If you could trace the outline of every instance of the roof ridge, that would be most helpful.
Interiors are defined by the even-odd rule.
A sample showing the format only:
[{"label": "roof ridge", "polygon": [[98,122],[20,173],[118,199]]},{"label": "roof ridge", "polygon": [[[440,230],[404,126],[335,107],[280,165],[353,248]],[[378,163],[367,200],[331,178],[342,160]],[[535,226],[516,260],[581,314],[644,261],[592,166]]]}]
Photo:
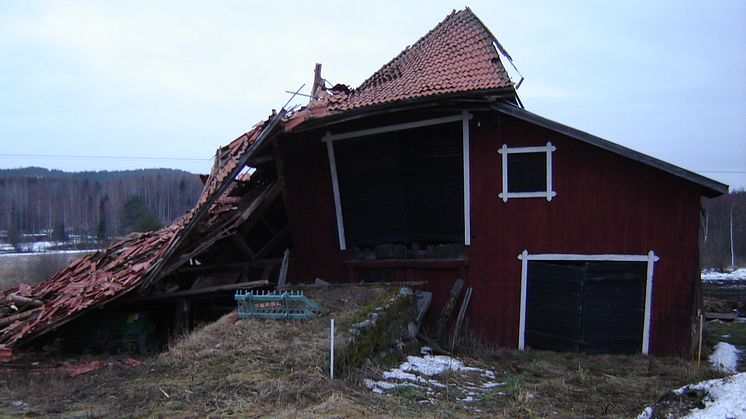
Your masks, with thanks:
[{"label": "roof ridge", "polygon": [[394,64],[405,54],[421,43],[449,20],[457,14],[462,12],[469,11],[473,16],[473,12],[468,7],[463,10],[452,9],[451,13],[448,15],[434,27],[418,39],[415,43],[408,45],[393,58],[390,61],[383,65],[357,87],[353,91],[364,88],[367,84],[371,83],[374,78],[386,68]]}]

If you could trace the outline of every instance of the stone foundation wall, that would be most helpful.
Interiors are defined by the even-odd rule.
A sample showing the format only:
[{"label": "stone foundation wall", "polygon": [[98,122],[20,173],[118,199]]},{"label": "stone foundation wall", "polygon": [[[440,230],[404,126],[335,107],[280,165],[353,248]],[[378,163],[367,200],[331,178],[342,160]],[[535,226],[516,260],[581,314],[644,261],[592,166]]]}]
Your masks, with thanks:
[{"label": "stone foundation wall", "polygon": [[367,363],[374,362],[397,353],[401,353],[403,347],[406,343],[415,339],[417,330],[415,323],[417,314],[416,299],[412,290],[408,288],[401,288],[397,294],[367,313],[364,319],[353,324],[349,331],[349,337],[335,364],[335,368],[342,370],[362,367]]}]

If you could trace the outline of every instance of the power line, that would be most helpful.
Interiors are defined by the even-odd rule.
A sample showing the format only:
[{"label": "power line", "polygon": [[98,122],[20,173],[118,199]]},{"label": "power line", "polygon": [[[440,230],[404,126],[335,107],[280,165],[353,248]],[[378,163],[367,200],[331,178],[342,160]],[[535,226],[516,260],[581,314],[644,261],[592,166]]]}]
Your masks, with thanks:
[{"label": "power line", "polygon": [[88,155],[67,155],[45,154],[0,154],[0,158],[31,158],[76,159],[90,159],[127,160],[157,160],[180,161],[189,161],[198,162],[211,161],[213,158],[199,158],[177,157],[165,157],[143,156],[120,156]]}]

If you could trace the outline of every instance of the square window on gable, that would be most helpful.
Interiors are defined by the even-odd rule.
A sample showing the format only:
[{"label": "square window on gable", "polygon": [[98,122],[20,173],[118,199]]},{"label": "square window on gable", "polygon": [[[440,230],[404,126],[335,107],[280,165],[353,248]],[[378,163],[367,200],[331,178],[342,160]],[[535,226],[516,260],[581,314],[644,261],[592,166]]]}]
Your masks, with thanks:
[{"label": "square window on gable", "polygon": [[549,141],[546,146],[510,148],[504,144],[499,152],[502,156],[502,192],[498,196],[504,201],[513,198],[529,198],[542,197],[550,201],[557,194],[552,188],[552,153],[557,150]]},{"label": "square window on gable", "polygon": [[508,190],[511,192],[529,192],[546,191],[547,180],[546,177],[546,153],[538,152],[532,152],[530,153],[514,153],[508,154],[507,160],[508,178]]}]

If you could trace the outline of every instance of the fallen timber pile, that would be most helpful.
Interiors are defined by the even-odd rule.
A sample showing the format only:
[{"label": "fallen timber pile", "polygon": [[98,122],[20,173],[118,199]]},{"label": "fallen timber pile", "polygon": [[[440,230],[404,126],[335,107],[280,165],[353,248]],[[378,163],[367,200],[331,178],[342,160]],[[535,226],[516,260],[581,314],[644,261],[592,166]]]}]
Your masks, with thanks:
[{"label": "fallen timber pile", "polygon": [[[155,232],[132,234],[100,251],[81,257],[47,280],[33,286],[22,284],[16,288],[0,291],[0,362],[10,361],[15,348],[74,320],[95,308],[101,308],[117,299],[117,304],[142,303],[166,300],[186,300],[221,293],[229,295],[236,289],[248,289],[267,285],[273,272],[279,270],[282,252],[287,248],[288,229],[285,220],[269,222],[263,217],[270,211],[276,211],[283,182],[257,172],[250,176],[246,172],[247,163],[275,132],[286,112],[282,111],[217,151],[213,168],[195,208],[167,226]],[[258,228],[271,231],[260,235],[263,239],[251,240]]]}]

